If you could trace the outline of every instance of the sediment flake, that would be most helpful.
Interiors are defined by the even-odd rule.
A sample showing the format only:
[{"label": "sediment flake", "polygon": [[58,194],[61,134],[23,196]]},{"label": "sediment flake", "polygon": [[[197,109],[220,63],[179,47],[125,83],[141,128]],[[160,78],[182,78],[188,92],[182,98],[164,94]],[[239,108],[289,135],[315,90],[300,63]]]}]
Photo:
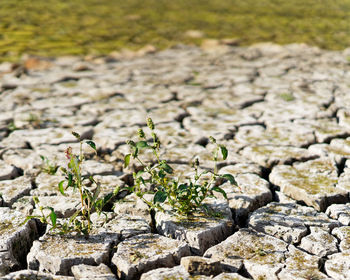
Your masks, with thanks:
[{"label": "sediment flake", "polygon": [[322,158],[300,163],[296,163],[292,166],[282,165],[274,167],[269,177],[271,182],[276,185],[279,186],[282,192],[296,200],[302,201],[306,204],[313,207],[317,210],[321,211],[325,211],[327,207],[333,203],[344,203],[348,201],[348,191],[338,185],[338,171],[334,162],[329,158]]}]

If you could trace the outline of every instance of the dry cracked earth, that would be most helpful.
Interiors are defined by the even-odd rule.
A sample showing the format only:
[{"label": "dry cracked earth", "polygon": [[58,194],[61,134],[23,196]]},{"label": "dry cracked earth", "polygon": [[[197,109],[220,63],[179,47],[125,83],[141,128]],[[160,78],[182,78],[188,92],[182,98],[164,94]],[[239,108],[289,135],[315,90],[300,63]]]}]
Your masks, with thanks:
[{"label": "dry cracked earth", "polygon": [[[342,51],[326,51],[300,44],[281,46],[269,44],[260,44],[245,48],[220,45],[205,50],[193,47],[183,46],[145,55],[97,57],[63,57],[50,60],[31,58],[21,65],[6,63],[0,64],[0,190],[1,196],[0,219],[0,279],[235,279],[350,279],[350,61],[350,49]],[[86,174],[95,175],[105,193],[111,192],[113,186],[129,184],[132,168],[122,169],[123,157],[128,151],[125,140],[136,138],[136,129],[146,126],[145,119],[152,116],[163,145],[162,156],[185,177],[191,173],[188,163],[198,155],[202,168],[212,167],[208,154],[208,136],[213,136],[230,150],[227,160],[219,163],[220,173],[234,174],[239,188],[222,181],[222,188],[227,192],[227,200],[222,197],[206,202],[223,213],[221,217],[213,218],[179,219],[168,213],[158,212],[150,214],[146,206],[132,194],[125,194],[116,199],[106,213],[107,223],[97,227],[89,239],[77,236],[49,235],[38,221],[23,222],[27,215],[39,213],[32,197],[38,195],[41,205],[54,207],[60,220],[69,217],[76,210],[78,198],[74,193],[67,197],[60,195],[57,185],[63,175],[49,175],[43,171],[41,155],[63,167],[66,163],[64,152],[68,146],[78,149],[72,130],[97,143],[98,155],[86,150],[89,156],[83,167]],[[94,218],[97,225],[101,222],[98,217]]]}]

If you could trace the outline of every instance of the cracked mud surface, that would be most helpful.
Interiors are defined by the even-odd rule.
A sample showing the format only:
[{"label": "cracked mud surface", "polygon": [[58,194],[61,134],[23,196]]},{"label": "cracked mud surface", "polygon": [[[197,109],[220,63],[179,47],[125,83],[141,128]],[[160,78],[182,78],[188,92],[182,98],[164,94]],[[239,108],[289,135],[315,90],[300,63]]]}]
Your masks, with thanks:
[{"label": "cracked mud surface", "polygon": [[[0,191],[1,195],[0,220],[0,274],[3,279],[87,279],[277,279],[349,279],[350,229],[350,74],[349,51],[325,51],[299,44],[284,46],[261,44],[246,48],[217,47],[206,51],[193,47],[182,46],[157,53],[128,59],[63,57],[50,61],[36,60],[30,69],[6,63],[0,64]],[[132,194],[118,200],[108,214],[107,225],[96,231],[90,240],[44,235],[41,226],[33,221],[23,225],[19,222],[29,214],[37,213],[32,197],[37,195],[42,202],[57,209],[60,218],[66,218],[75,211],[77,196],[73,193],[68,200],[59,194],[57,183],[63,178],[59,174],[51,177],[42,171],[40,154],[61,166],[65,165],[64,150],[69,146],[78,149],[72,130],[96,142],[98,155],[91,154],[83,167],[85,173],[94,175],[102,185],[102,192],[108,193],[111,186],[127,184],[131,169],[122,170],[122,158],[128,151],[125,140],[136,137],[137,128],[145,127],[146,116],[152,117],[164,148],[161,156],[186,177],[190,171],[187,163],[198,156],[202,167],[211,167],[207,149],[209,135],[213,136],[230,150],[228,158],[219,165],[219,172],[234,174],[239,185],[237,189],[226,183],[221,187],[227,192],[228,200],[219,197],[215,205],[226,213],[222,220],[178,221],[173,217],[157,213],[151,218],[146,206]]]}]

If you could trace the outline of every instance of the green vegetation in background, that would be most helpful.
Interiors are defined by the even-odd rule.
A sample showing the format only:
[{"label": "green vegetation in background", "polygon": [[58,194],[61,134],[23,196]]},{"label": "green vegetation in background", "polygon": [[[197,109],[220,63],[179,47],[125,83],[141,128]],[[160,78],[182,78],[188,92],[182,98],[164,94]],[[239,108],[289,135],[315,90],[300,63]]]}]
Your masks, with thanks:
[{"label": "green vegetation in background", "polygon": [[47,56],[54,56],[68,54],[104,54],[123,48],[137,49],[149,43],[159,48],[165,48],[181,42],[199,44],[201,39],[188,38],[183,34],[188,30],[199,30],[204,32],[206,38],[239,38],[242,45],[248,45],[256,42],[271,41],[282,44],[302,42],[328,49],[340,49],[350,46],[350,1],[344,0],[231,0],[173,0],[50,0],[0,0],[0,60],[16,60],[21,54],[26,53]]}]

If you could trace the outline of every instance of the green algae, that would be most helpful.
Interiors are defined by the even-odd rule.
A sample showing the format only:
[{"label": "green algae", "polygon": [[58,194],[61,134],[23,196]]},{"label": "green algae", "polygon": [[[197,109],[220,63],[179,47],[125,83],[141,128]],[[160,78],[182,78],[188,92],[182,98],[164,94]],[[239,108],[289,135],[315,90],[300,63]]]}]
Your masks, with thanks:
[{"label": "green algae", "polygon": [[329,194],[340,193],[339,189],[335,187],[338,182],[337,171],[333,163],[331,161],[321,160],[316,160],[304,164],[293,166],[288,166],[282,171],[278,172],[281,177],[286,180],[288,184],[298,188],[303,189],[309,194],[313,195],[322,194]]},{"label": "green algae", "polygon": [[15,226],[12,222],[8,221],[2,221],[4,222],[0,222],[0,236],[4,236],[6,233],[7,235],[11,234],[16,231],[17,227],[18,226]]},{"label": "green algae", "polygon": [[103,242],[102,238],[94,238],[84,239],[84,237],[70,236],[59,236],[47,235],[44,240],[40,241],[41,250],[45,251],[48,255],[61,257],[64,258],[69,258],[83,256],[89,257],[97,253],[107,253],[108,251],[107,244]]},{"label": "green algae", "polygon": [[262,143],[266,144],[267,143],[271,145],[292,145],[291,139],[293,139],[293,141],[294,145],[300,143],[302,144],[305,143],[305,135],[303,134],[296,134],[291,131],[290,131],[284,127],[278,128],[280,127],[274,127],[263,130],[265,131],[260,130],[257,134],[253,134],[245,136],[243,136],[245,141],[246,141],[254,145],[256,145],[256,143]]},{"label": "green algae", "polygon": [[77,86],[78,84],[77,82],[73,81],[68,81],[66,82],[59,83],[64,87],[67,88],[73,88]]},{"label": "green algae", "polygon": [[284,172],[280,174],[285,178],[289,178],[288,182],[295,187],[303,189],[308,193],[312,195],[323,194],[337,193],[339,192],[335,187],[336,182],[337,184],[337,179],[330,178],[326,175],[319,174],[316,176],[310,176],[309,174],[305,174],[301,172],[297,172],[293,174],[289,172]]},{"label": "green algae", "polygon": [[286,160],[294,158],[299,158],[303,155],[301,149],[299,149],[292,147],[286,147],[282,146],[278,147],[270,146],[252,146],[251,150],[255,153],[271,157],[277,157],[283,160]]},{"label": "green algae", "polygon": [[328,152],[333,154],[342,156],[347,158],[350,157],[350,152],[348,152],[343,149],[337,147],[327,146],[326,149]]},{"label": "green algae", "polygon": [[[214,215],[209,216],[203,213],[194,213],[192,217],[187,217],[177,216],[176,219],[172,220],[175,224],[189,230],[194,231],[199,231],[208,228],[215,223],[219,222],[226,218],[223,213],[213,210],[215,209],[210,209],[213,213]],[[231,221],[227,221],[228,223]]]},{"label": "green algae", "polygon": [[290,93],[281,93],[279,96],[280,98],[287,102],[294,101],[295,99],[295,97]]}]

